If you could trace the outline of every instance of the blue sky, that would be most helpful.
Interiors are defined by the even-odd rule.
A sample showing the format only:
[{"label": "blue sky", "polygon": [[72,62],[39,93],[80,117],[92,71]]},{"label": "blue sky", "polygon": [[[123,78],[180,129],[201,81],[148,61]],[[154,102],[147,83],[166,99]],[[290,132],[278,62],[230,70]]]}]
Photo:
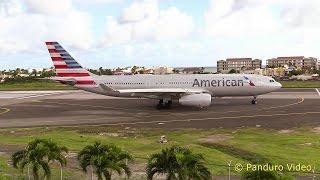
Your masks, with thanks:
[{"label": "blue sky", "polygon": [[320,3],[316,0],[305,1],[301,0],[205,0],[197,1],[175,0],[93,0],[89,1],[77,0],[0,0],[0,69],[31,68],[49,67],[53,66],[43,42],[47,40],[60,42],[83,66],[90,68],[104,67],[109,68],[137,65],[144,66],[216,66],[216,61],[230,57],[250,57],[265,60],[272,57],[301,55],[319,58],[320,26]]}]

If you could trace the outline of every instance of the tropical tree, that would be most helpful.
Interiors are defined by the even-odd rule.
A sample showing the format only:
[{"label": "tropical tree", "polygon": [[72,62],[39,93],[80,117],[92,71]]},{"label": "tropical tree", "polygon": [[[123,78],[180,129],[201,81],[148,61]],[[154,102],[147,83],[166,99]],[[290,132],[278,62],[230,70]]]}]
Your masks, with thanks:
[{"label": "tropical tree", "polygon": [[91,169],[91,179],[93,179],[93,172],[96,174],[99,180],[103,180],[103,176],[107,180],[111,179],[112,174],[114,171],[121,175],[123,170],[127,176],[131,176],[131,172],[126,162],[133,159],[131,155],[127,152],[116,146],[112,145],[106,145],[96,141],[93,145],[89,145],[85,147],[79,152],[78,157],[79,162],[81,167],[84,172],[87,172],[87,169],[90,165]]},{"label": "tropical tree", "polygon": [[134,65],[131,69],[132,74],[136,74],[136,70],[139,69],[137,68],[139,67]]},{"label": "tropical tree", "polygon": [[227,73],[232,74],[234,74],[238,72],[234,69],[232,69]]},{"label": "tropical tree", "polygon": [[148,179],[152,179],[155,174],[166,174],[166,178],[169,180],[176,179],[182,180],[187,179],[196,179],[200,180],[205,179],[211,179],[211,174],[205,165],[204,159],[202,155],[191,152],[189,149],[175,146],[172,147],[163,149],[161,153],[157,153],[150,156],[147,166],[146,170]]},{"label": "tropical tree", "polygon": [[66,164],[66,160],[64,156],[63,157],[63,152],[67,152],[67,148],[59,146],[54,142],[50,140],[42,139],[34,139],[36,140],[30,142],[25,148],[25,149],[18,151],[12,155],[13,166],[18,169],[22,171],[26,168],[28,169],[28,176],[30,180],[30,169],[31,167],[32,174],[35,180],[38,180],[40,175],[40,170],[42,170],[44,174],[43,173],[44,178],[49,178],[51,174],[51,170],[49,165],[50,161],[56,161],[60,162],[61,166]]},{"label": "tropical tree", "polygon": [[67,160],[65,154],[68,153],[68,148],[64,146],[59,146],[57,143],[50,140],[45,140],[45,144],[49,149],[47,156],[49,162],[58,162],[60,166],[60,179],[62,180],[63,178],[63,167],[66,166],[67,162]]},{"label": "tropical tree", "polygon": [[33,69],[30,75],[30,76],[35,75],[33,76],[37,76],[38,73],[36,69]]},{"label": "tropical tree", "polygon": [[27,166],[28,172],[28,176],[30,180],[29,168],[30,169],[31,168],[34,179],[37,180],[39,179],[39,172],[40,168],[42,169],[44,173],[44,177],[49,177],[51,174],[51,172],[47,159],[45,158],[48,151],[48,147],[47,149],[44,145],[38,141],[40,140],[33,140],[35,141],[30,142],[26,148],[17,152],[12,155],[13,166],[16,168],[20,169],[22,172]]}]

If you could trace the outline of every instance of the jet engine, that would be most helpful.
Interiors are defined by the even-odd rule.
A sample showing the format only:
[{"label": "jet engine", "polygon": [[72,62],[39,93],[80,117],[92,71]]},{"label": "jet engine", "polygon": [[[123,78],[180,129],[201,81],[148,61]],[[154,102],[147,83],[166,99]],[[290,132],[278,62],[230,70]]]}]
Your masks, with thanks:
[{"label": "jet engine", "polygon": [[211,105],[211,96],[210,94],[202,93],[203,94],[198,94],[186,95],[180,98],[179,100],[179,104],[186,106],[191,106],[202,107],[206,107]]}]

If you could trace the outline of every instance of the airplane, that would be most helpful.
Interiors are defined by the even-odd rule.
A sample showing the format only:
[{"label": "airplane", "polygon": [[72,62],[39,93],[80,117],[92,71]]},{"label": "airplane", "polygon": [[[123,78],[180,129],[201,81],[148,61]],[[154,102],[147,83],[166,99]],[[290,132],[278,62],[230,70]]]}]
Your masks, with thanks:
[{"label": "airplane", "polygon": [[52,80],[73,86],[78,89],[107,96],[124,97],[135,97],[155,99],[159,102],[157,106],[158,109],[169,108],[174,100],[178,100],[180,105],[197,107],[201,108],[210,106],[212,102],[213,97],[248,96],[253,96],[251,104],[257,104],[257,96],[275,91],[281,88],[281,84],[270,77],[260,75],[246,74],[184,74],[152,75],[148,74],[126,75],[111,75],[101,76],[93,74],[79,64],[58,42],[45,42],[54,65],[56,76],[51,78]]}]

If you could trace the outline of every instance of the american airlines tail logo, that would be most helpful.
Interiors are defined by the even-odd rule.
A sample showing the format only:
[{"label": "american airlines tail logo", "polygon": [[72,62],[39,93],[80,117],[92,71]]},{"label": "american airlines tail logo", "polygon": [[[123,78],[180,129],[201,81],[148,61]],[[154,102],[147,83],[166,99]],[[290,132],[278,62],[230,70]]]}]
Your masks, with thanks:
[{"label": "american airlines tail logo", "polygon": [[250,79],[245,76],[243,77],[248,81],[250,86],[255,86],[255,85]]}]

